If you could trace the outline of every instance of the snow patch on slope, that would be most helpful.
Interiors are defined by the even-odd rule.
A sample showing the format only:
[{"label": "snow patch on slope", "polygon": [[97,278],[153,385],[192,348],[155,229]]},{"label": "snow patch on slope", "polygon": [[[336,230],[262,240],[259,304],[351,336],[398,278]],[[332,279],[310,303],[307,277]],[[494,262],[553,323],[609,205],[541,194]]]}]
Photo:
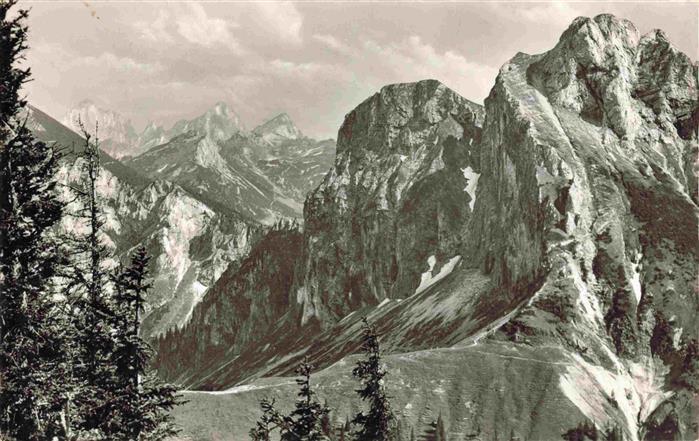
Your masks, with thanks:
[{"label": "snow patch on slope", "polygon": [[470,200],[469,204],[471,211],[473,211],[476,199],[476,191],[480,174],[474,171],[470,165],[468,167],[461,169],[463,173],[464,177],[467,181],[467,185],[464,189],[469,195],[471,200]]},{"label": "snow patch on slope", "polygon": [[414,294],[419,294],[435,284],[450,274],[459,262],[462,256],[454,256],[442,267],[437,275],[433,277],[433,270],[436,263],[436,259],[434,255],[427,259],[430,266],[430,270],[422,274],[421,278],[421,282]]}]

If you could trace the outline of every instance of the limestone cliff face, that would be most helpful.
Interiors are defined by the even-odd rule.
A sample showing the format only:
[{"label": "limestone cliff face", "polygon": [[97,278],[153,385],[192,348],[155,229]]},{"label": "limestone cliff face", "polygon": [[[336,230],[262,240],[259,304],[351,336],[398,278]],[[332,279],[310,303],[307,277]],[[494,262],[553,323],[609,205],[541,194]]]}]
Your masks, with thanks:
[{"label": "limestone cliff face", "polygon": [[[335,165],[318,188],[309,195],[304,208],[305,228],[305,275],[296,293],[302,305],[304,323],[312,317],[331,322],[364,305],[379,304],[383,299],[410,296],[420,284],[420,274],[429,269],[428,258],[432,255],[440,265],[454,255],[461,241],[464,225],[469,221],[474,194],[465,191],[471,180],[477,180],[480,132],[483,120],[482,107],[461,97],[437,81],[427,80],[416,83],[387,86],[349,113],[339,131]],[[468,180],[464,175],[465,170],[470,172]]]},{"label": "limestone cliff face", "polygon": [[[468,250],[502,290],[529,299],[504,328],[511,338],[544,345],[555,342],[591,364],[609,367],[610,374],[633,378],[624,396],[611,392],[623,416],[576,402],[586,416],[595,421],[615,423],[620,417],[627,437],[655,439],[658,422],[652,414],[666,396],[680,397],[683,393],[672,374],[652,380],[661,370],[678,368],[653,339],[663,332],[674,332],[673,355],[680,358],[697,338],[699,301],[696,291],[698,209],[694,174],[690,172],[696,161],[697,69],[686,56],[673,49],[659,30],[641,38],[632,24],[608,15],[576,19],[553,50],[538,56],[519,54],[502,68],[486,104],[479,187]],[[690,423],[686,415],[675,419],[678,440],[690,435]],[[580,375],[569,374],[574,389],[585,387]],[[677,407],[688,413],[686,396]],[[572,401],[580,398],[564,388]]]}]

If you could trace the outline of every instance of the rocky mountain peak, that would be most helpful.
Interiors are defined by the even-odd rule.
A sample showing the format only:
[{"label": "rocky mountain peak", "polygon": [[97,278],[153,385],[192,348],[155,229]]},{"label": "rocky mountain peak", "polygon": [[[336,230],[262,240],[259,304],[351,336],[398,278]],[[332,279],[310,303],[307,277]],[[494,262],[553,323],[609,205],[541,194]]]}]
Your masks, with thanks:
[{"label": "rocky mountain peak", "polygon": [[180,134],[190,131],[194,131],[215,141],[223,141],[244,130],[243,124],[236,112],[229,108],[227,104],[223,102],[218,102],[211,108],[201,115],[191,120],[179,120],[168,132],[168,137],[172,138]]},{"label": "rocky mountain peak", "polygon": [[[450,134],[460,138],[463,134],[463,126],[477,122],[482,123],[483,113],[481,107],[465,99],[437,80],[430,79],[411,83],[394,84],[383,87],[380,91],[363,102],[347,115],[338,133],[338,155],[351,146],[361,146],[362,150],[377,153],[384,149],[397,150],[402,154],[407,154],[425,144],[425,137],[445,137]],[[429,132],[422,132],[420,128],[429,128]]]},{"label": "rocky mountain peak", "polygon": [[137,138],[137,134],[130,121],[117,112],[100,107],[88,98],[79,102],[76,106],[69,110],[63,118],[62,123],[79,134],[80,130],[78,122],[80,120],[88,131],[93,131],[98,124],[98,135],[101,142],[102,149],[114,157],[119,158],[133,153],[132,149],[136,143]]},{"label": "rocky mountain peak", "polygon": [[[379,303],[385,299],[408,296],[419,286],[421,273],[429,256],[454,257],[464,219],[469,218],[478,178],[478,147],[484,114],[482,107],[467,100],[436,80],[388,85],[360,104],[347,115],[339,131],[336,163],[319,187],[307,197],[304,211],[309,260],[304,287],[299,288],[298,296],[303,307],[302,320],[343,316],[359,305]],[[333,298],[334,304],[325,310],[320,298],[326,295]],[[328,250],[350,258],[339,262],[328,256]],[[371,234],[354,227],[356,221],[370,226]],[[463,170],[470,170],[468,179]],[[446,183],[454,184],[449,191]]]},{"label": "rocky mountain peak", "polygon": [[253,130],[253,133],[261,137],[266,142],[273,145],[279,144],[285,140],[295,140],[303,138],[303,134],[297,127],[287,113],[282,113],[268,120]]},{"label": "rocky mountain peak", "polygon": [[[577,113],[587,120],[597,124],[607,123],[618,136],[633,139],[637,134],[637,130],[650,115],[644,114],[646,105],[650,104],[656,114],[669,110],[675,117],[679,113],[685,113],[696,101],[696,68],[688,57],[678,51],[670,44],[662,31],[653,31],[641,38],[635,26],[630,22],[605,13],[592,18],[577,18],[564,33],[557,45],[529,68],[528,79],[554,103]],[[674,88],[670,83],[683,86]],[[600,120],[604,114],[607,121]]]}]

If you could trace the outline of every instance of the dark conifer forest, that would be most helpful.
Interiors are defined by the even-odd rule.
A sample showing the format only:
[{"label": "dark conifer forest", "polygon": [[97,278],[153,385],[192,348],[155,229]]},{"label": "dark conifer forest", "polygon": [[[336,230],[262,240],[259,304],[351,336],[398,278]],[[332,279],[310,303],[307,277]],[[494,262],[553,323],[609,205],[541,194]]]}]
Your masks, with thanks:
[{"label": "dark conifer forest", "polygon": [[[83,129],[84,146],[52,145],[36,140],[27,124],[26,102],[21,88],[31,79],[31,71],[22,66],[28,46],[27,10],[18,8],[15,0],[0,1],[0,223],[0,438],[13,441],[70,440],[159,440],[176,433],[168,412],[181,401],[175,387],[159,380],[150,367],[152,349],[139,335],[139,314],[150,286],[148,269],[149,259],[147,249],[137,248],[130,262],[125,262],[114,272],[105,269],[104,259],[111,257],[100,239],[104,223],[101,203],[94,187],[100,173],[98,127]],[[63,155],[76,155],[83,169],[78,185],[60,186],[55,175]],[[83,235],[61,234],[58,227],[64,217],[74,217],[85,226]],[[76,203],[80,209],[71,212],[65,208],[70,203]]]}]

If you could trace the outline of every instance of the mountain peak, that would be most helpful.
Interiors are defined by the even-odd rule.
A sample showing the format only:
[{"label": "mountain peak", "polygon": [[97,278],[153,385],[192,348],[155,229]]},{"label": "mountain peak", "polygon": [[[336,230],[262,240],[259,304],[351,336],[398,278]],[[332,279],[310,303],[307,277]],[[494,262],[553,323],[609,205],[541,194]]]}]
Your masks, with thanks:
[{"label": "mountain peak", "polygon": [[[420,131],[422,127],[433,126],[437,135],[436,122],[440,122],[439,137],[451,134],[458,138],[464,121],[458,122],[450,117],[445,119],[445,115],[457,113],[461,114],[475,125],[482,126],[484,115],[483,107],[466,99],[439,81],[430,79],[409,83],[399,83],[387,85],[361,103],[347,115],[338,133],[337,152],[339,154],[349,147],[365,151],[369,150],[377,152],[387,148],[392,149],[396,147],[403,149],[402,153],[406,153],[409,148],[420,148],[424,139],[407,135],[411,130]],[[402,130],[409,141],[394,142],[397,135]]]},{"label": "mountain peak", "polygon": [[131,154],[137,138],[137,134],[130,121],[117,112],[112,110],[103,108],[90,99],[83,99],[67,112],[61,122],[67,127],[80,134],[80,129],[78,121],[81,121],[85,128],[89,131],[94,131],[95,127],[98,126],[98,133],[101,143],[101,148],[117,159],[123,156]]},{"label": "mountain peak", "polygon": [[220,101],[205,112],[192,120],[180,120],[167,132],[170,138],[189,131],[193,131],[217,141],[222,141],[243,130],[243,126],[238,115],[224,102]]},{"label": "mountain peak", "polygon": [[299,139],[303,137],[302,133],[296,126],[287,113],[282,112],[257,127],[253,131],[253,133],[259,136],[268,143],[273,145],[278,144],[286,140],[295,139]]},{"label": "mountain peak", "polygon": [[288,123],[293,124],[292,120],[286,112],[283,112],[268,120],[267,122],[278,121],[284,122]]},{"label": "mountain peak", "polygon": [[222,116],[224,115],[228,115],[230,111],[228,106],[226,102],[219,101],[207,112]]}]

